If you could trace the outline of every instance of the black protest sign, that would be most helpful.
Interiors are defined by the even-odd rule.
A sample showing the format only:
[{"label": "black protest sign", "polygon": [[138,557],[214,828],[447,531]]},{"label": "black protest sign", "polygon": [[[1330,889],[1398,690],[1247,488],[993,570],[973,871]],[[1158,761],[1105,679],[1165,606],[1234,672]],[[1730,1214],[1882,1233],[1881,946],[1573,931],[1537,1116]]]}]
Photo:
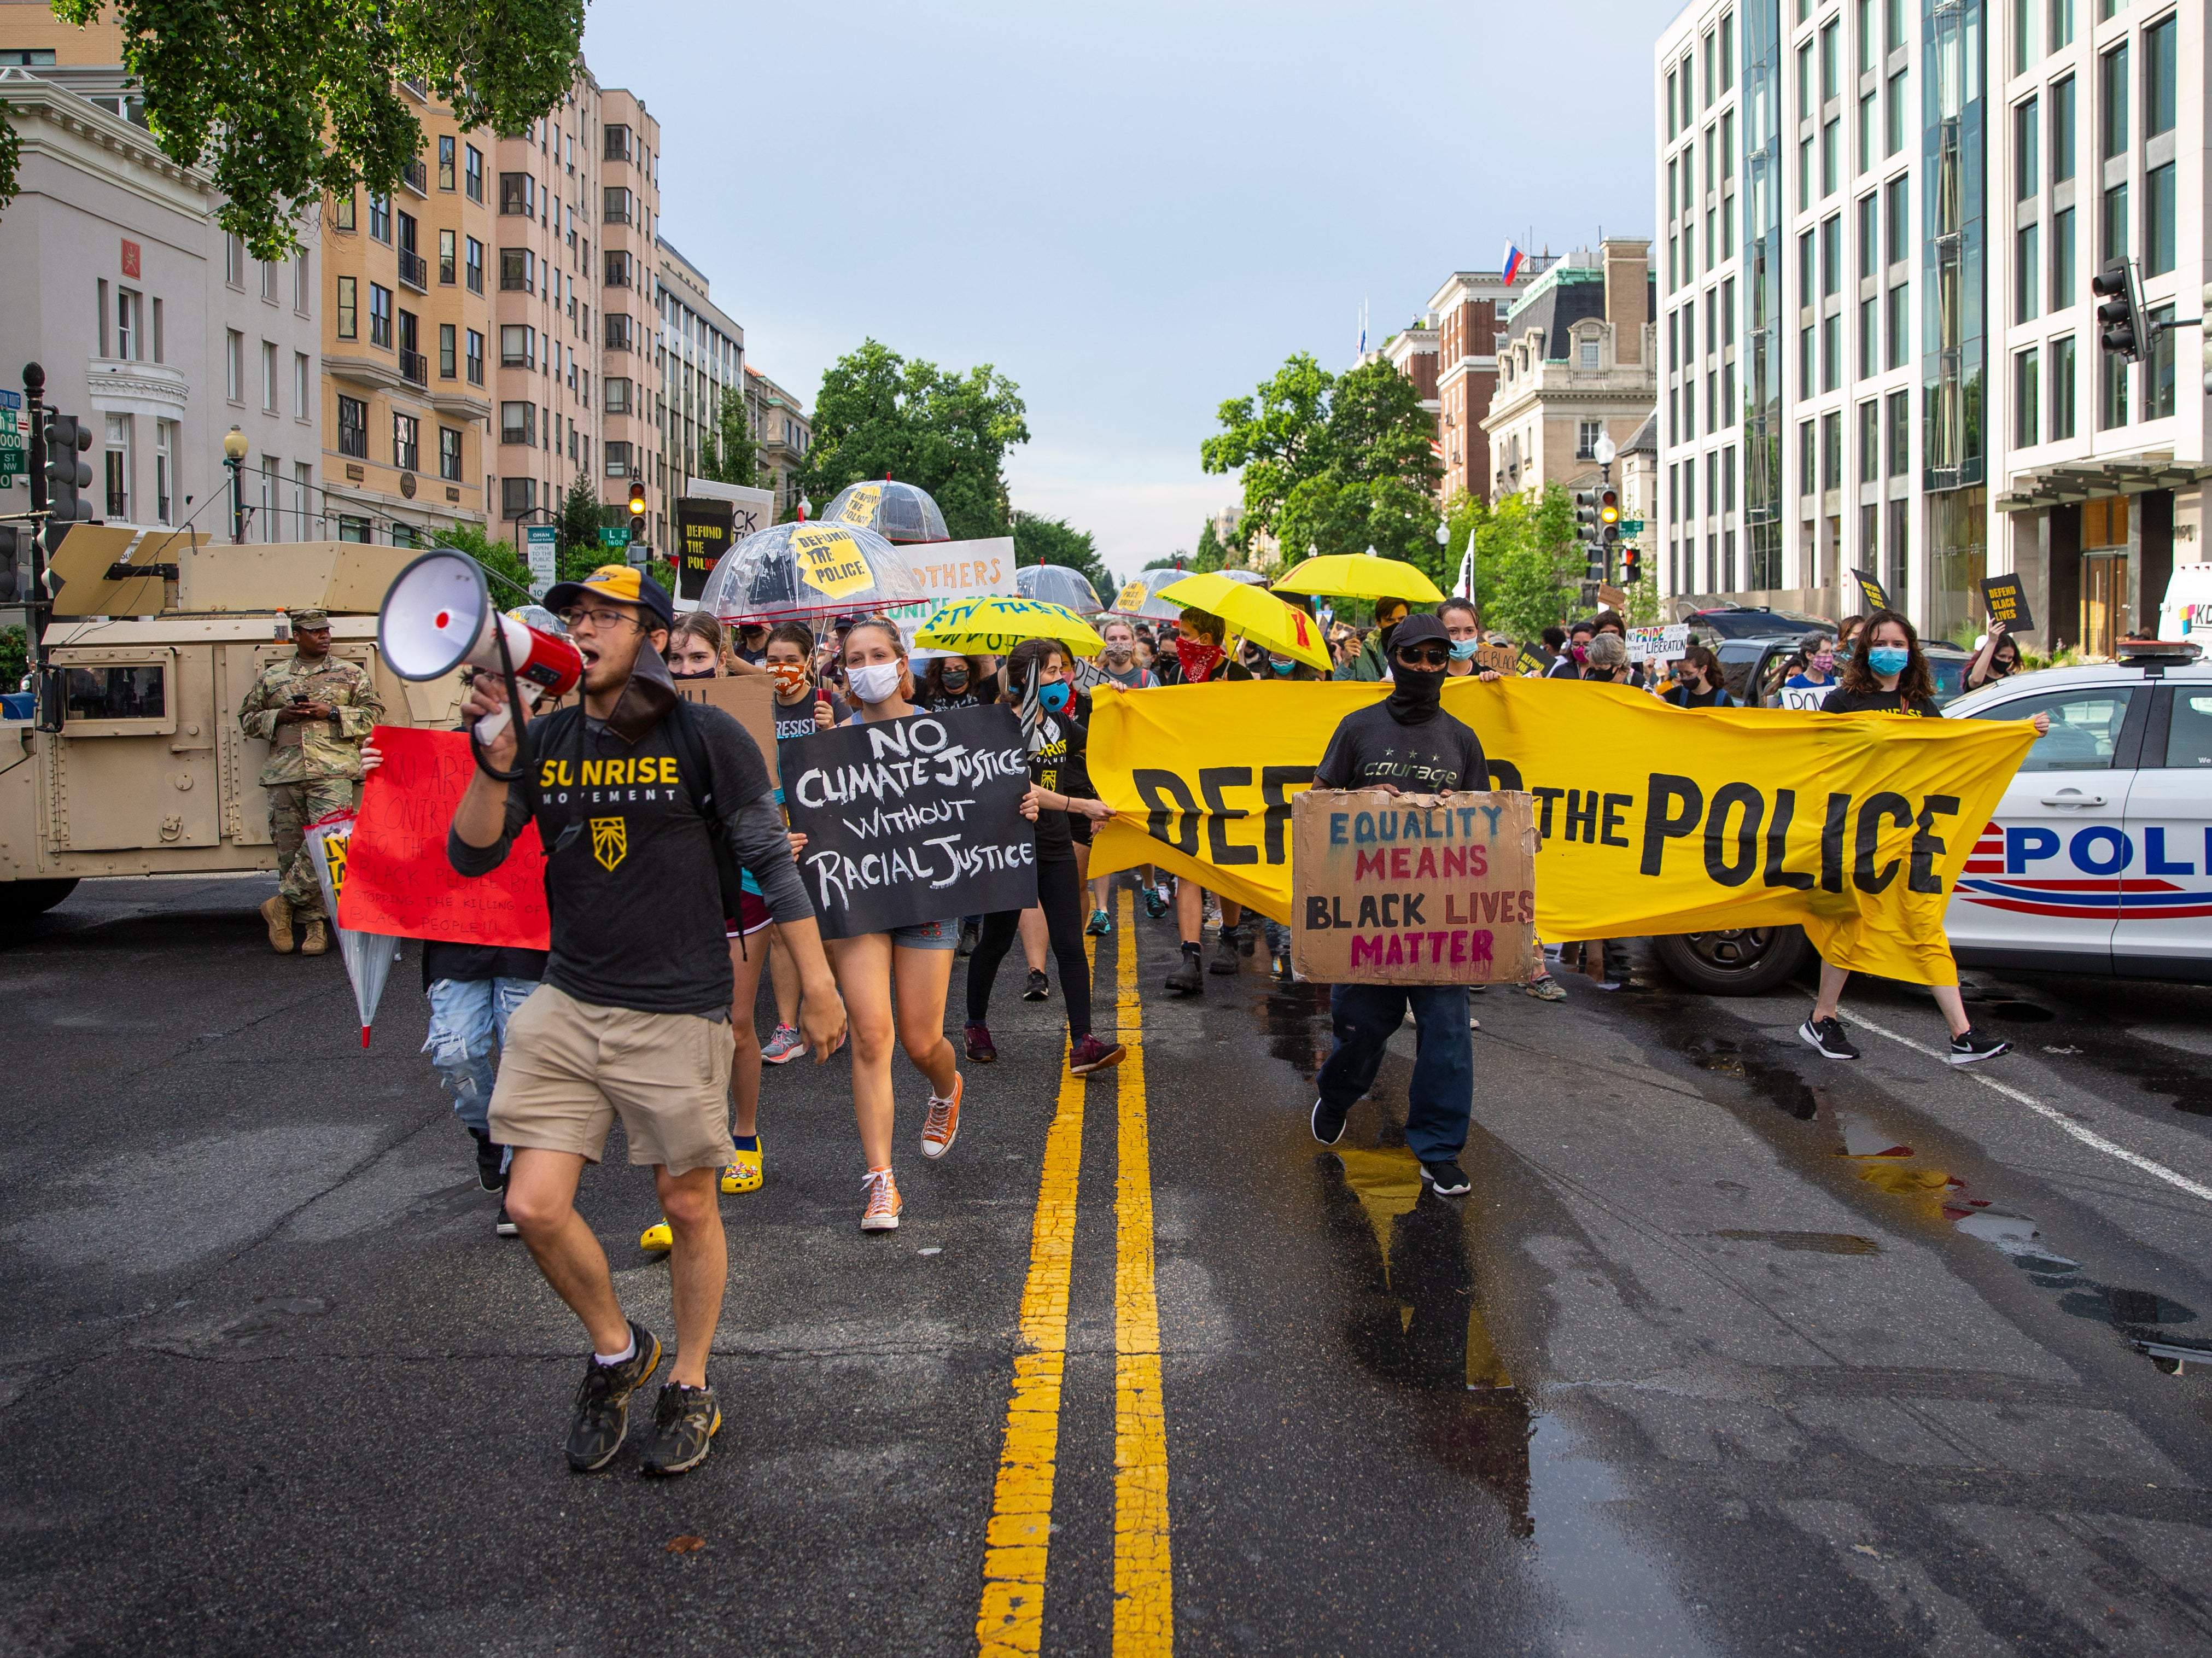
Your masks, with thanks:
[{"label": "black protest sign", "polygon": [[1984,577],[1980,583],[1989,621],[1992,623],[2002,623],[2012,633],[2033,631],[2035,626],[2021,577],[2015,573]]},{"label": "black protest sign", "polygon": [[734,503],[726,500],[685,496],[676,502],[676,522],[680,541],[677,598],[697,600],[715,564],[730,548],[733,541]]},{"label": "black protest sign", "polygon": [[1853,569],[1850,573],[1870,610],[1893,609],[1890,597],[1879,580],[1873,574],[1859,569]]},{"label": "black protest sign", "polygon": [[1019,723],[1010,707],[990,705],[837,728],[790,740],[782,745],[782,785],[793,829],[808,837],[797,862],[826,938],[842,938],[965,915],[1024,909],[1037,902],[1033,829],[1018,810],[1030,782]]}]

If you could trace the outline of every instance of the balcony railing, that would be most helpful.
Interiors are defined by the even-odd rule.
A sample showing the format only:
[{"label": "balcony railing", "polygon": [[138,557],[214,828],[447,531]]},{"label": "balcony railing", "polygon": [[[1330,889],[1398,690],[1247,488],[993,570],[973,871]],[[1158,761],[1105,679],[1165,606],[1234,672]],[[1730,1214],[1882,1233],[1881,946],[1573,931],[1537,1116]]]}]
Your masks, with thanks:
[{"label": "balcony railing", "polygon": [[418,254],[402,249],[398,253],[398,275],[402,283],[420,292],[428,293],[428,262]]},{"label": "balcony railing", "polygon": [[427,386],[428,379],[428,362],[424,354],[403,349],[398,352],[400,371],[404,378],[416,384]]},{"label": "balcony railing", "polygon": [[419,158],[406,167],[403,174],[404,182],[417,194],[428,197],[428,166]]}]

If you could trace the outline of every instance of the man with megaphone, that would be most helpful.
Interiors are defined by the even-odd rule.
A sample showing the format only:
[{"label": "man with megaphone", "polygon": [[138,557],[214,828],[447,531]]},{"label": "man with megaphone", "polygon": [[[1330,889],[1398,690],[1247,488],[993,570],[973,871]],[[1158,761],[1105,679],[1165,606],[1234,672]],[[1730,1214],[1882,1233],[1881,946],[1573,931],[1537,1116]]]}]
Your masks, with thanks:
[{"label": "man with megaphone", "polygon": [[[673,617],[668,593],[636,568],[610,564],[544,595],[582,659],[581,703],[517,726],[507,719],[507,674],[479,673],[465,708],[479,737],[479,768],[457,808],[448,838],[448,859],[464,877],[488,873],[534,817],[544,847],[551,948],[544,981],[512,1016],[489,1108],[491,1138],[514,1149],[506,1206],[545,1278],[585,1324],[593,1343],[565,1448],[572,1468],[591,1472],[611,1463],[624,1442],[629,1397],[659,1365],[659,1339],[623,1311],[602,1248],[574,1206],[583,1165],[598,1161],[615,1117],[623,1120],[632,1163],[650,1164],[672,1234],[671,1276],[678,1351],[657,1401],[643,1471],[677,1474],[703,1461],[721,1418],[705,1371],[727,1274],[718,1188],[720,1171],[735,1159],[728,1126],[732,978],[724,918],[764,901],[804,980],[805,1037],[818,1062],[842,1042],[846,1018],[757,743],[727,713],[678,698],[661,655]],[[753,873],[762,897],[738,893],[737,864]]]}]

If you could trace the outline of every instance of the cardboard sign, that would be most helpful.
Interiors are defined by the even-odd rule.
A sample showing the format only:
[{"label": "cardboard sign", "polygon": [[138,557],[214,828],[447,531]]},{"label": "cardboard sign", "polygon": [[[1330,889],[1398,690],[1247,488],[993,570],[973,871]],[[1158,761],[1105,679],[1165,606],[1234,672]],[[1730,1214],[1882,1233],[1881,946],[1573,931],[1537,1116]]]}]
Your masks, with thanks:
[{"label": "cardboard sign", "polygon": [[733,543],[734,505],[727,501],[686,495],[676,501],[676,523],[679,538],[677,598],[696,601],[702,592],[709,574]]},{"label": "cardboard sign", "polygon": [[1018,808],[1030,784],[1025,746],[1012,708],[993,705],[842,727],[788,741],[784,788],[792,828],[808,837],[797,861],[825,938],[845,938],[964,915],[1024,909],[1036,902],[1034,831]]},{"label": "cardboard sign", "polygon": [[755,739],[767,763],[771,781],[776,780],[776,720],[773,681],[763,675],[744,675],[696,680],[676,680],[675,688],[687,701],[718,708],[732,715]]},{"label": "cardboard sign", "polygon": [[1663,663],[1680,659],[1686,653],[1690,641],[1689,629],[1686,623],[1664,626],[1635,627],[1628,629],[1626,639],[1631,663]]},{"label": "cardboard sign", "polygon": [[535,823],[526,823],[501,865],[483,878],[463,878],[447,859],[447,834],[456,807],[476,769],[465,734],[378,726],[369,739],[384,755],[383,763],[366,778],[338,887],[337,920],[349,931],[489,945],[549,949],[550,928],[544,893],[544,859]]},{"label": "cardboard sign", "polygon": [[1854,569],[1850,573],[1870,610],[1894,608],[1886,590],[1877,578],[1864,570]]},{"label": "cardboard sign", "polygon": [[1298,973],[1318,982],[1441,985],[1524,982],[1540,969],[1541,956],[1534,934],[1536,834],[1531,795],[1513,792],[1430,796],[1395,795],[1382,790],[1332,791],[1309,788],[1292,800],[1292,961]]},{"label": "cardboard sign", "polygon": [[2002,623],[2010,633],[2033,631],[2035,625],[2021,579],[2016,573],[1984,577],[1980,584],[1990,623]]},{"label": "cardboard sign", "polygon": [[1628,603],[1628,596],[1625,590],[1610,585],[1600,584],[1596,595],[1601,605],[1617,611],[1625,610]]},{"label": "cardboard sign", "polygon": [[1475,659],[1480,669],[1486,669],[1510,675],[1517,672],[1518,653],[1514,646],[1483,644],[1478,647]]}]

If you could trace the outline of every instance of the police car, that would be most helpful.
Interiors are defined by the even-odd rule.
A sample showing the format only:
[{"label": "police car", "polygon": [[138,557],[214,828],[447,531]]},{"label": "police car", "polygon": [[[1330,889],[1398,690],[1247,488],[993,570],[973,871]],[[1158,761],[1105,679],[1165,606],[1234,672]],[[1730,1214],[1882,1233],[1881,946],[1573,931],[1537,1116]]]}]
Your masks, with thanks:
[{"label": "police car", "polygon": [[1955,884],[1945,925],[1960,963],[2153,978],[2212,980],[2212,663],[2201,661],[2193,644],[2148,641],[2124,645],[2116,662],[2024,673],[1962,696],[1945,709],[1946,717],[2017,720],[2046,712],[2052,723],[2023,762]]},{"label": "police car", "polygon": [[[1960,965],[2212,981],[2212,662],[2198,660],[2195,645],[2160,641],[2126,643],[2118,661],[2023,673],[1947,701],[1945,718],[2022,720],[2047,712],[2051,728],[2029,751],[1969,856],[1947,910],[1946,931]],[[1654,938],[1654,951],[1677,979],[1707,993],[1747,995],[1769,993],[1813,964],[1811,947],[1799,927],[1723,930]]]}]

